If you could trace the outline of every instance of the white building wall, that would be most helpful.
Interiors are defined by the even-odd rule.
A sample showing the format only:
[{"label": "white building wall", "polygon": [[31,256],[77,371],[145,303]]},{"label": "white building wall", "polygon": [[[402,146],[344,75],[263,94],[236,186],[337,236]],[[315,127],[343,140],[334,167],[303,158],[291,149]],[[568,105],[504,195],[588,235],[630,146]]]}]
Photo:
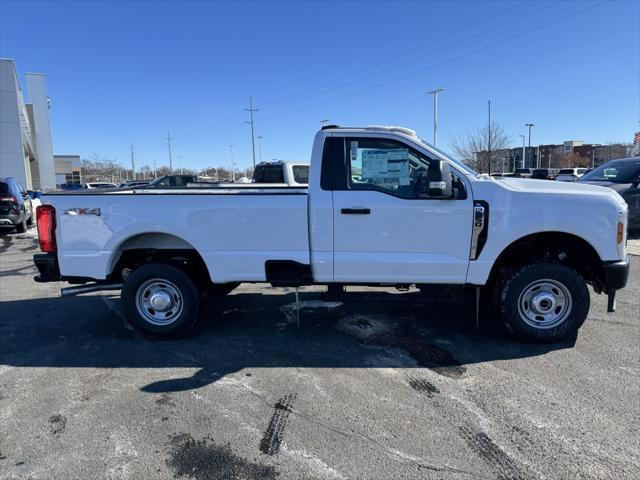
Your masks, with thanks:
[{"label": "white building wall", "polygon": [[[25,117],[21,91],[17,78],[14,61],[0,58],[0,177],[13,177],[29,190],[33,187],[31,180],[29,159],[25,151],[24,143],[29,141],[24,139],[23,125],[21,121],[21,113]],[[22,120],[28,122],[28,119],[24,118]]]},{"label": "white building wall", "polygon": [[46,87],[46,79],[44,74],[32,73],[27,73],[26,76],[27,87],[29,92],[29,98],[32,105],[36,156],[36,166],[39,174],[40,188],[44,191],[55,190],[56,184],[49,117],[49,105]]}]

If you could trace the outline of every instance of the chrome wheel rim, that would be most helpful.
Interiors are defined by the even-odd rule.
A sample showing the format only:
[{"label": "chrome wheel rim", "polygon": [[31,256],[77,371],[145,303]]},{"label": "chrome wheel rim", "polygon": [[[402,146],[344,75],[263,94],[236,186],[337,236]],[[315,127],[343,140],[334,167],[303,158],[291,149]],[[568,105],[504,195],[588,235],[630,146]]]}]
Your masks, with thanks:
[{"label": "chrome wheel rim", "polygon": [[142,284],[138,289],[136,296],[136,307],[139,314],[148,322],[154,325],[161,326],[165,326],[174,322],[181,315],[183,308],[183,298],[178,288],[172,282],[162,279],[151,279]]},{"label": "chrome wheel rim", "polygon": [[563,284],[555,280],[549,279],[544,279],[533,282],[523,289],[518,301],[518,309],[521,319],[530,326],[540,329],[548,329],[553,328],[563,323],[572,311],[572,297],[567,287]]}]

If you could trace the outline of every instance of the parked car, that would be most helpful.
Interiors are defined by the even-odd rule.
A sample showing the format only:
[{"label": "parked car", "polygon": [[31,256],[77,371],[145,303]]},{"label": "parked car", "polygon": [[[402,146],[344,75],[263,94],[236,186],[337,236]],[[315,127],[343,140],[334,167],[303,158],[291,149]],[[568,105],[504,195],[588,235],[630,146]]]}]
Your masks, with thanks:
[{"label": "parked car", "polygon": [[273,162],[260,162],[256,167],[253,176],[253,182],[263,184],[283,184],[291,186],[307,186],[309,179],[309,164],[298,162],[293,162],[275,161]]},{"label": "parked car", "polygon": [[535,179],[554,180],[557,174],[558,170],[554,169],[543,168],[541,169],[534,169],[531,174],[530,178]]},{"label": "parked car", "polygon": [[105,191],[89,196],[71,192],[46,194],[38,211],[38,228],[41,253],[33,257],[39,272],[38,281],[70,281],[86,285],[65,288],[63,295],[121,288],[124,313],[133,326],[149,334],[168,337],[182,335],[197,322],[202,290],[214,285],[229,292],[238,282],[267,282],[274,286],[329,285],[416,285],[423,289],[442,287],[475,291],[477,298],[486,297],[496,320],[515,336],[529,340],[554,341],[575,334],[588,315],[590,296],[587,285],[609,296],[608,311],[615,311],[615,292],[627,284],[629,264],[626,248],[627,205],[618,194],[607,189],[583,184],[533,181],[515,178],[489,179],[422,141],[412,130],[399,127],[342,128],[331,126],[317,132],[312,150],[308,188],[293,188],[270,184],[234,188],[215,186],[199,188],[198,200],[180,188],[146,189],[143,196],[133,190]]},{"label": "parked car", "polygon": [[82,185],[78,184],[73,184],[63,183],[58,186],[59,190],[71,191],[72,190],[80,190],[83,188]]},{"label": "parked car", "polygon": [[136,187],[145,186],[149,185],[150,181],[140,180],[135,180],[131,181],[127,181],[120,184],[119,187],[121,188]]},{"label": "parked car", "polygon": [[513,173],[506,173],[501,176],[505,177],[525,178],[529,178],[531,175],[531,171],[533,171],[529,168],[516,168]]},{"label": "parked car", "polygon": [[85,189],[99,189],[112,188],[116,188],[119,186],[114,183],[108,182],[88,182],[83,185],[84,190]]},{"label": "parked car", "polygon": [[577,180],[585,174],[587,173],[588,169],[581,167],[577,167],[573,168],[568,168],[560,169],[556,177],[556,181],[561,181],[572,182]]},{"label": "parked car", "polygon": [[181,186],[186,187],[190,183],[197,183],[198,181],[197,177],[193,175],[166,175],[157,178],[147,184],[151,187],[174,187]]},{"label": "parked car", "polygon": [[0,178],[0,227],[15,229],[19,233],[23,233],[27,230],[27,226],[33,224],[33,210],[31,198],[18,181],[11,177]]},{"label": "parked car", "polygon": [[629,211],[629,230],[635,234],[640,233],[640,157],[632,157],[620,159],[610,161],[594,169],[587,173],[578,180],[578,183],[604,186],[612,189],[622,196],[628,205]]}]

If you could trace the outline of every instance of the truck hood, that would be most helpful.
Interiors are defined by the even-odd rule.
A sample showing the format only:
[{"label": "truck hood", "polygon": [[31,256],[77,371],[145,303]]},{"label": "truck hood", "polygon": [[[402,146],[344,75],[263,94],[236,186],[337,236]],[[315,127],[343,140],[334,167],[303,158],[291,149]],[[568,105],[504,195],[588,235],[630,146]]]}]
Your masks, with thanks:
[{"label": "truck hood", "polygon": [[623,202],[622,198],[613,189],[602,186],[589,184],[581,182],[560,182],[545,180],[522,179],[505,177],[495,180],[497,183],[510,190],[527,193],[553,194],[577,196],[583,195],[594,196],[598,196],[616,201],[617,203]]}]

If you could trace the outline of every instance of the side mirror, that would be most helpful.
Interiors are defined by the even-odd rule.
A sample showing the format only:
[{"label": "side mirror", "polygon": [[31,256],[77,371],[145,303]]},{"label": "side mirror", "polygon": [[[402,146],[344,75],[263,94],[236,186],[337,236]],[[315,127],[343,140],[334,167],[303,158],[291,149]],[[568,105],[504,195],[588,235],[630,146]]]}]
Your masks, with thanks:
[{"label": "side mirror", "polygon": [[632,184],[632,186],[636,188],[640,185],[640,174],[639,174],[633,179]]},{"label": "side mirror", "polygon": [[429,161],[429,164],[427,174],[427,192],[428,198],[449,199],[453,197],[452,178],[448,162],[434,159]]}]

